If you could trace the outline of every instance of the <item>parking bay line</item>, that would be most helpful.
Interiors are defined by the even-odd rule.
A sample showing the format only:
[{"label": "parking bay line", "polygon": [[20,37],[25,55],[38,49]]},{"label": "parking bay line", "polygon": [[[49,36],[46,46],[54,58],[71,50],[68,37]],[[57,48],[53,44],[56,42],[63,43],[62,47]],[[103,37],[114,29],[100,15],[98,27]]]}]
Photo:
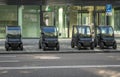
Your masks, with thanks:
[{"label": "parking bay line", "polygon": [[30,69],[68,69],[81,68],[120,68],[120,65],[72,65],[70,66],[33,66],[19,67],[0,67],[0,70],[17,70]]},{"label": "parking bay line", "polygon": [[21,62],[18,60],[3,60],[5,61],[0,61],[0,63],[8,63],[17,62]]},{"label": "parking bay line", "polygon": [[13,58],[17,56],[15,55],[0,55],[0,57],[5,57],[3,58],[8,57],[13,57]]}]

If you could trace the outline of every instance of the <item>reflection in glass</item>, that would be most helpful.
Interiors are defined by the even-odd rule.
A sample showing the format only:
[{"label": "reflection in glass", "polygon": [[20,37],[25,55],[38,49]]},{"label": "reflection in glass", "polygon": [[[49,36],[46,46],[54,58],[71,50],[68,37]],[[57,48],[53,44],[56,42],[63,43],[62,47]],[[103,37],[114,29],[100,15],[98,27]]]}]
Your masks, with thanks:
[{"label": "reflection in glass", "polygon": [[91,34],[90,27],[79,27],[78,30],[79,30],[79,34],[82,36],[86,36],[90,37],[90,32]]},{"label": "reflection in glass", "polygon": [[89,36],[90,32],[90,28],[88,27],[79,27],[79,33],[84,34],[88,34]]},{"label": "reflection in glass", "polygon": [[43,28],[43,32],[45,37],[56,37],[57,36],[57,32],[56,28]]},{"label": "reflection in glass", "polygon": [[21,36],[21,31],[20,27],[8,27],[7,30],[7,37],[10,38],[16,38]]},{"label": "reflection in glass", "polygon": [[101,27],[101,34],[105,36],[112,36],[114,31],[113,31],[112,27]]}]

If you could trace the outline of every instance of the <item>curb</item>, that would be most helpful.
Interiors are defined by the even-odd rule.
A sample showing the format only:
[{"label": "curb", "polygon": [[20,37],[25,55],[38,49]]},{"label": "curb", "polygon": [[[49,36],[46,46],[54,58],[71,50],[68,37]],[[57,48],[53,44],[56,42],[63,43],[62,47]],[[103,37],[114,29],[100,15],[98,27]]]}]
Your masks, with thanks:
[{"label": "curb", "polygon": [[89,51],[83,50],[79,50],[81,51],[44,51],[40,52],[42,51],[38,52],[30,52],[16,51],[11,51],[5,52],[7,51],[3,52],[0,52],[0,54],[58,54],[67,53],[65,54],[74,53],[120,53],[120,50],[113,50],[115,51],[111,50],[112,51],[105,50],[97,51],[87,50]]}]

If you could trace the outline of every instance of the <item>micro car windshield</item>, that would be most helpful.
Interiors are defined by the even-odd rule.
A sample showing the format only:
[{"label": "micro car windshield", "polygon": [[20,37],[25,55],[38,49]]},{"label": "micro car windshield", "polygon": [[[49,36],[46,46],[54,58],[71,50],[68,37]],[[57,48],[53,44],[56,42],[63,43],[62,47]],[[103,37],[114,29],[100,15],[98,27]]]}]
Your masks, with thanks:
[{"label": "micro car windshield", "polygon": [[112,36],[114,32],[112,28],[113,27],[101,27],[100,30],[101,30],[101,34],[105,36]]},{"label": "micro car windshield", "polygon": [[47,37],[53,37],[57,36],[57,29],[54,27],[55,28],[51,27],[44,27],[43,30],[44,35]]},{"label": "micro car windshield", "polygon": [[90,27],[79,27],[78,30],[79,30],[79,34],[83,36],[87,36],[85,35],[90,36],[91,31],[90,33]]},{"label": "micro car windshield", "polygon": [[7,29],[6,33],[7,31],[7,37],[20,37],[21,33],[21,31],[20,27],[7,27],[6,31]]}]

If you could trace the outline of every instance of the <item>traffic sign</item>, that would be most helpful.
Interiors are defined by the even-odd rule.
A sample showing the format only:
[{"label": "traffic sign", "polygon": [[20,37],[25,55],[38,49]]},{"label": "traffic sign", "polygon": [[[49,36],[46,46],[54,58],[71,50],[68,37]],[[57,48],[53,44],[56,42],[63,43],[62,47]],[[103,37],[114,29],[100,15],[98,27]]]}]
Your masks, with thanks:
[{"label": "traffic sign", "polygon": [[112,5],[111,4],[107,4],[106,7],[106,15],[112,15]]}]

